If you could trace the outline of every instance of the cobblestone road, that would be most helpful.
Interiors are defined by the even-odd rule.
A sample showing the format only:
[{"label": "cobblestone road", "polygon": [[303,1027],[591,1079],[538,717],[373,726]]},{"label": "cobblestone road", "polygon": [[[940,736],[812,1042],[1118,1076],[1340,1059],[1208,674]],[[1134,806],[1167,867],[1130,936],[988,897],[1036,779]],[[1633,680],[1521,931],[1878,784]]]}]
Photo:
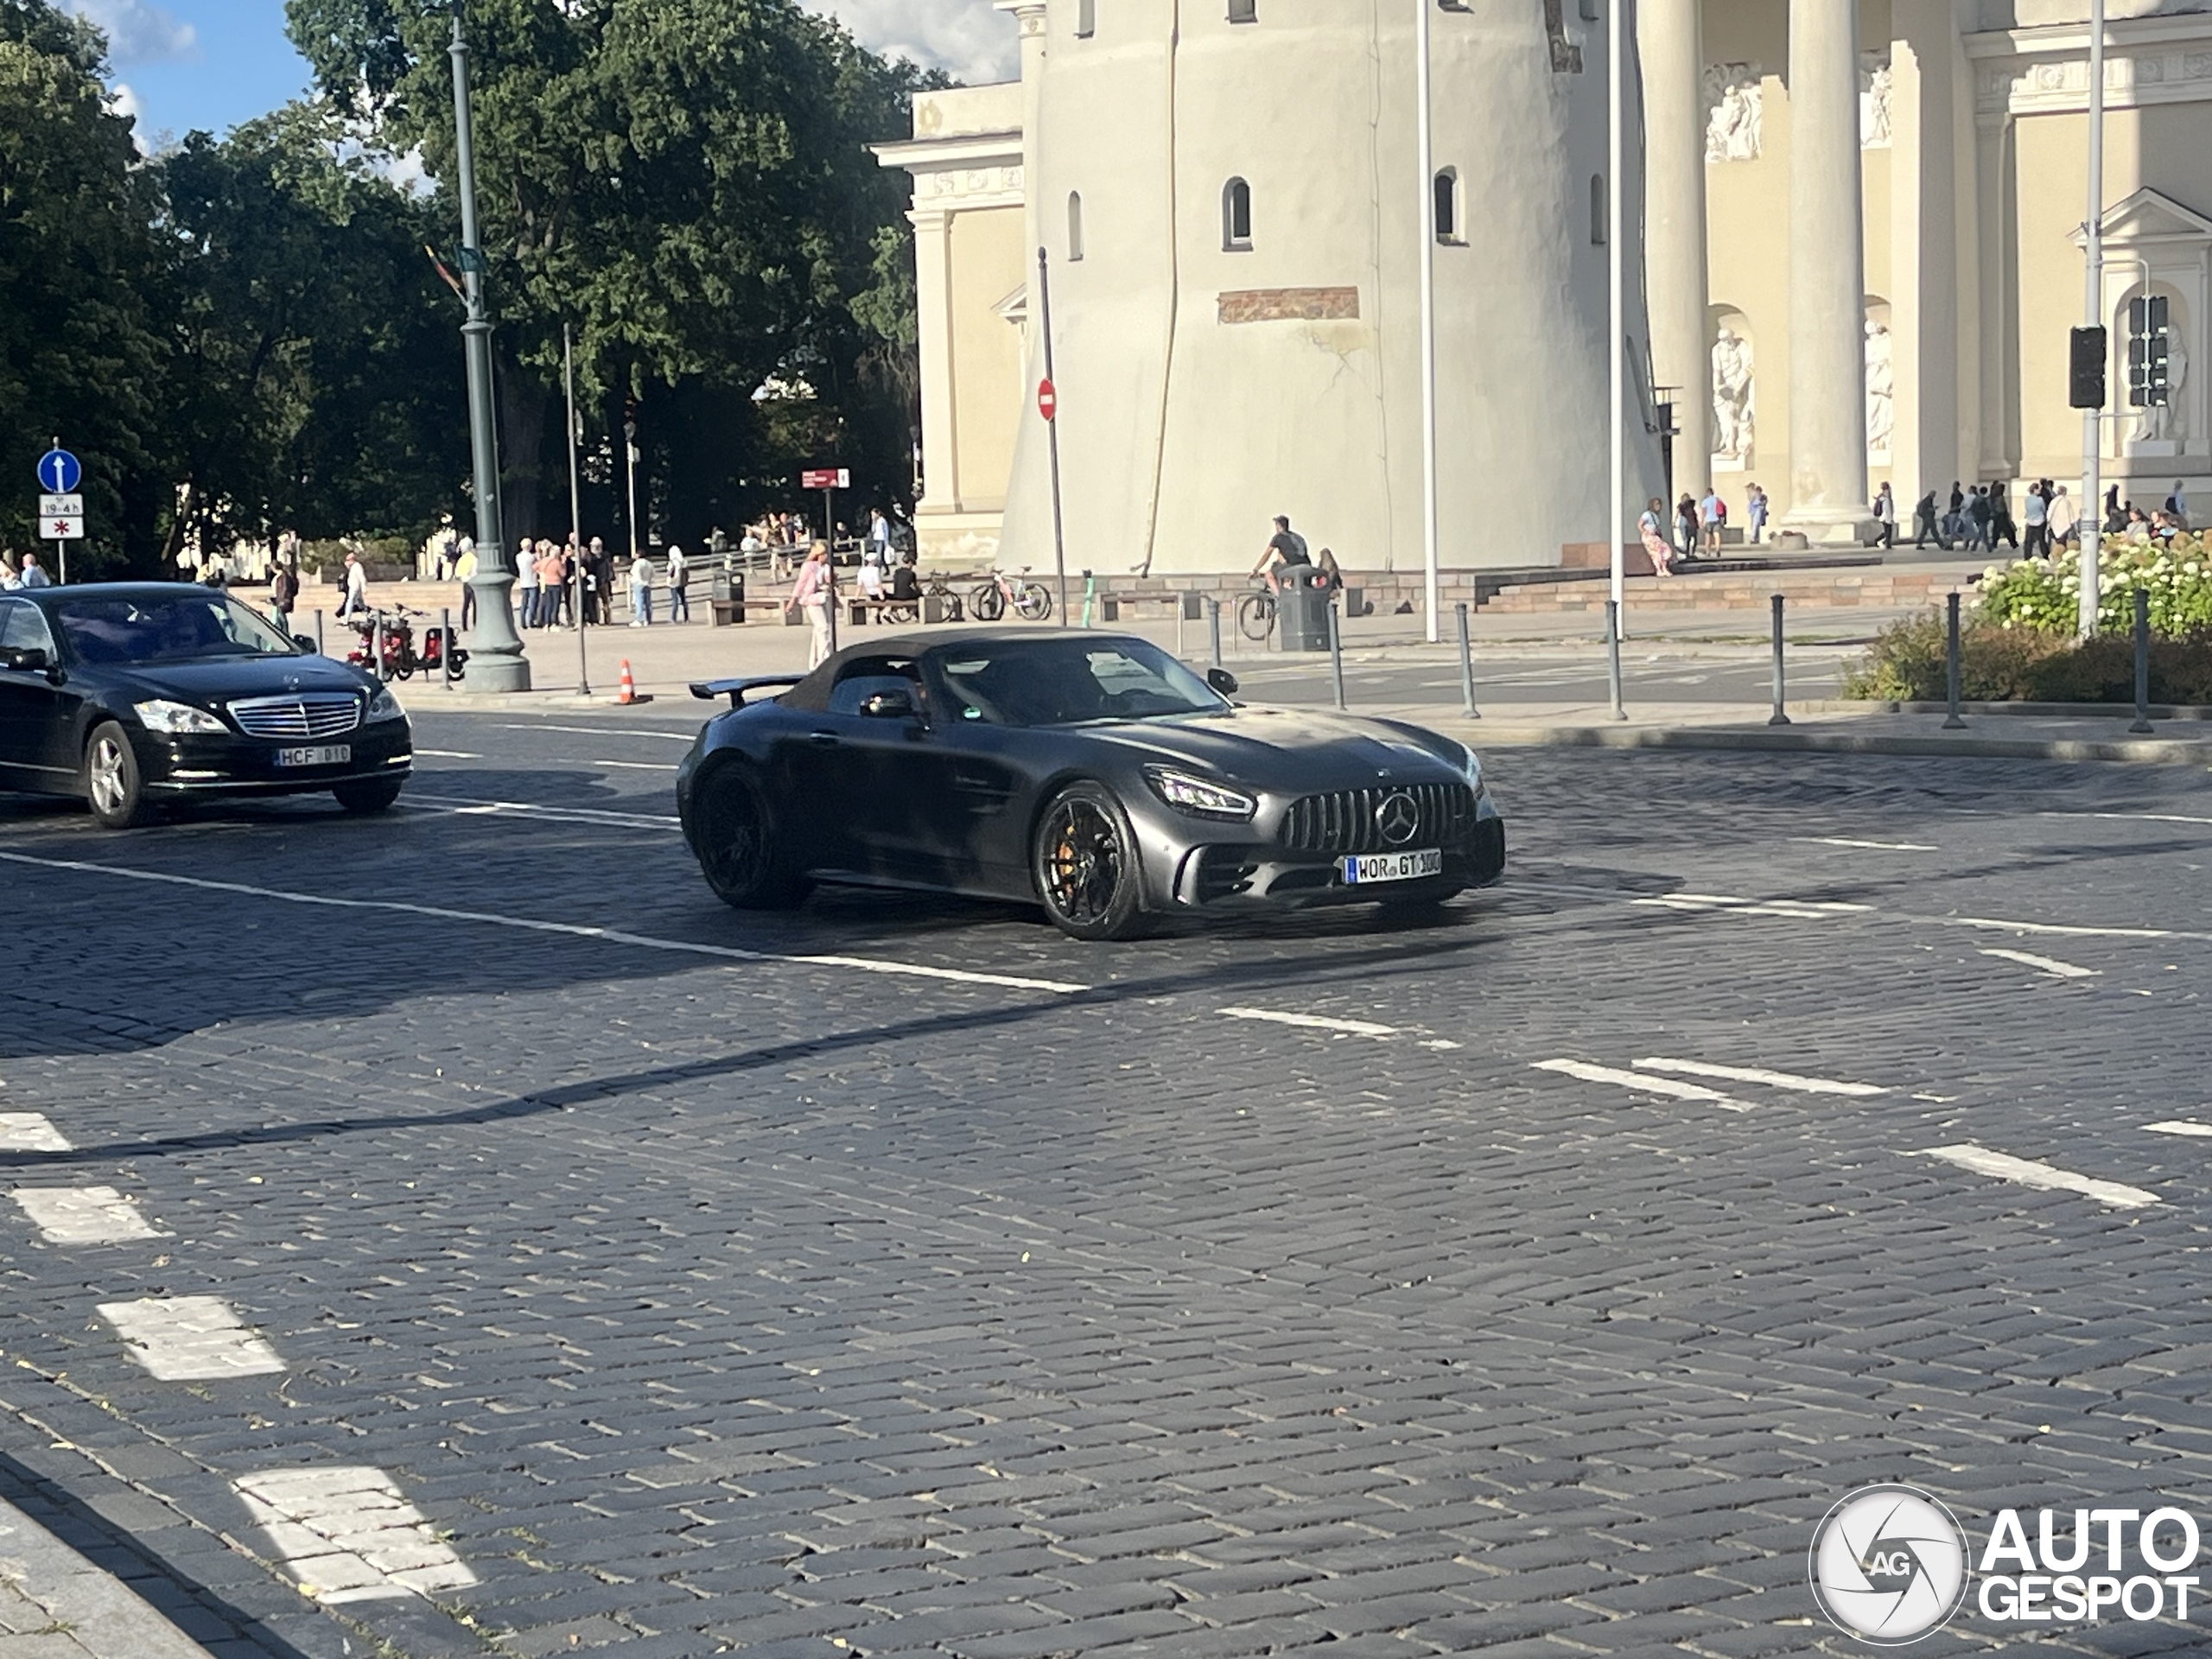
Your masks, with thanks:
[{"label": "cobblestone road", "polygon": [[[214,1652],[834,1656],[1751,1655],[1855,1652],[1815,1610],[1804,1571],[1814,1523],[1855,1485],[1904,1479],[1941,1496],[1979,1533],[1999,1507],[2212,1507],[2212,1324],[2205,1292],[2212,1068],[2212,790],[2195,770],[1771,755],[1517,751],[1492,757],[1516,849],[1509,884],[1411,933],[1346,912],[1083,950],[1011,909],[826,894],[791,918],[741,918],[712,902],[676,834],[670,786],[690,713],[660,703],[630,715],[431,716],[404,809],[378,823],[291,803],[110,836],[73,811],[0,801],[11,972],[0,1009],[0,1491],[43,1491],[192,1594]],[[2201,1619],[1997,1629],[1972,1608],[1917,1652],[2203,1653]]]}]

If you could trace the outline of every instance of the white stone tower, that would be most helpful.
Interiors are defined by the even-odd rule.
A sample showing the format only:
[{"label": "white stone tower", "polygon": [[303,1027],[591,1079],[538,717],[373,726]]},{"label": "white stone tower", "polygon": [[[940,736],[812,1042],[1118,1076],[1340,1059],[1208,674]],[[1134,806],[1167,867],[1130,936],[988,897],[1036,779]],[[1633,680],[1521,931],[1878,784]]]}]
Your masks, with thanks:
[{"label": "white stone tower", "polygon": [[[1414,5],[1433,4],[1433,153],[1442,231],[1435,251],[1440,553],[1446,569],[1554,564],[1567,544],[1605,542],[1607,191],[1604,0],[998,0],[1022,24],[1026,177],[1032,275],[1027,322],[1032,384],[1041,364],[1033,251],[1049,250],[1069,567],[1109,574],[1223,570],[1255,559],[1277,512],[1351,569],[1414,570],[1423,563]],[[1629,249],[1629,470],[1619,531],[1662,485],[1651,415],[1639,246]],[[1026,412],[1007,503],[1003,562],[1049,565],[1052,543],[1045,427]],[[1640,236],[1642,179],[1630,173],[1624,216],[1633,245]],[[1639,149],[1632,89],[1628,150]]]}]

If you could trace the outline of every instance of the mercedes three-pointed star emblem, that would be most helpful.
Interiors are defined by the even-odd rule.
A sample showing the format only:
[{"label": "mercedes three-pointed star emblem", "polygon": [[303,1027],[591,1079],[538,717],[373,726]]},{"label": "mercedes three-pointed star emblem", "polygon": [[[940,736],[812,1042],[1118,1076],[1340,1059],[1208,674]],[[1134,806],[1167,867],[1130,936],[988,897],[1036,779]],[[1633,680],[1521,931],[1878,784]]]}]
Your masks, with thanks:
[{"label": "mercedes three-pointed star emblem", "polygon": [[1386,843],[1394,847],[1403,846],[1414,838],[1420,828],[1420,813],[1413,795],[1400,789],[1385,797],[1376,808],[1374,817],[1378,831]]}]

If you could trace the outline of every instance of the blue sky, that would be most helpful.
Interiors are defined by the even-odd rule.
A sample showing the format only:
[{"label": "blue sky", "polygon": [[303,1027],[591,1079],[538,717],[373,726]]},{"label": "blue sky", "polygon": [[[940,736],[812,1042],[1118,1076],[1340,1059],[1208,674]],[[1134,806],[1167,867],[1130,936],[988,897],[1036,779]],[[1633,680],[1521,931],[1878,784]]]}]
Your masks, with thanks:
[{"label": "blue sky", "polygon": [[[307,88],[309,73],[284,35],[283,0],[63,0],[108,30],[115,78],[124,105],[138,115],[141,139],[149,146],[200,127],[219,133],[297,96]],[[1013,24],[987,0],[804,0],[810,9],[839,15],[867,45],[940,67],[971,82],[1010,77],[1019,68]]]}]

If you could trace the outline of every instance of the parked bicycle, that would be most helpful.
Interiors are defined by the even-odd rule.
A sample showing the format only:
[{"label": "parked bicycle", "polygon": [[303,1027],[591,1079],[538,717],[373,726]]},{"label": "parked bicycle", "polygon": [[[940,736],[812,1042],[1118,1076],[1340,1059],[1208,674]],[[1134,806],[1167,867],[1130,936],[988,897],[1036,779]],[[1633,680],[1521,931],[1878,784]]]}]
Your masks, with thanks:
[{"label": "parked bicycle", "polygon": [[1001,620],[1010,604],[1016,614],[1029,621],[1041,621],[1049,618],[1053,608],[1050,591],[1039,582],[1027,579],[1030,567],[1024,567],[1020,582],[994,569],[969,593],[969,608],[977,620],[988,623]]}]

